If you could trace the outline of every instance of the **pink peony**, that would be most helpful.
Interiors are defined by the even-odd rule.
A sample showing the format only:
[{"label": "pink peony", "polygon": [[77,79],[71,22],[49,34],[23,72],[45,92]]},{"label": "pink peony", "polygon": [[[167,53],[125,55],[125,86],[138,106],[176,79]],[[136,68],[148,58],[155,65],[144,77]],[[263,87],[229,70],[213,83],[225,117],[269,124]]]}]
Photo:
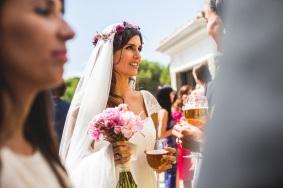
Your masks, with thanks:
[{"label": "pink peony", "polygon": [[121,132],[122,126],[118,126],[118,125],[114,127],[114,130],[115,134],[120,134]]},{"label": "pink peony", "polygon": [[91,136],[92,137],[96,140],[100,140],[102,136],[102,132],[98,129],[95,127],[91,129],[90,128],[89,133]]},{"label": "pink peony", "polygon": [[133,134],[133,131],[131,129],[123,128],[122,130],[122,134],[123,134],[125,138],[129,139]]},{"label": "pink peony", "polygon": [[128,105],[126,104],[120,104],[117,108],[118,110],[123,112],[128,111]]},{"label": "pink peony", "polygon": [[121,140],[129,139],[131,136],[137,132],[141,131],[143,127],[143,122],[140,117],[140,116],[135,115],[133,112],[129,111],[128,112],[128,108],[126,104],[120,104],[118,107],[105,109],[102,113],[96,115],[89,125],[89,134],[93,139],[98,140],[105,138],[108,140],[116,141]]}]

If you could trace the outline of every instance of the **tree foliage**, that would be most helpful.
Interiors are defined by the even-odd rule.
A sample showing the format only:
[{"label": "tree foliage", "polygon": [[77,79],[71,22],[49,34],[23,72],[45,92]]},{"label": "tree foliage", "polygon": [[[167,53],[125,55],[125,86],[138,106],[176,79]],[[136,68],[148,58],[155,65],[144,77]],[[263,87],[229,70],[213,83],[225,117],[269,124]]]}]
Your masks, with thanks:
[{"label": "tree foliage", "polygon": [[79,81],[79,78],[77,77],[73,77],[75,78],[72,78],[65,80],[66,86],[67,87],[65,93],[63,97],[63,101],[64,100],[68,102],[71,102],[72,99],[76,89],[77,85]]},{"label": "tree foliage", "polygon": [[141,64],[139,66],[139,72],[137,76],[137,87],[140,91],[142,89],[147,90],[153,93],[155,93],[159,85],[170,85],[171,80],[170,77],[169,70],[169,66],[165,66],[161,65],[157,62],[152,62],[145,60],[143,60]]}]

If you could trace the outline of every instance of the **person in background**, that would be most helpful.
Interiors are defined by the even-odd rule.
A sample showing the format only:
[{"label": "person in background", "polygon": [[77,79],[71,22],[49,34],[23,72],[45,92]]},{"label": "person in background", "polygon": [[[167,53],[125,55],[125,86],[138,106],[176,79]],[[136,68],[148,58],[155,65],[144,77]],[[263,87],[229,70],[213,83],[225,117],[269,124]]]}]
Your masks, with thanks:
[{"label": "person in background", "polygon": [[194,65],[193,72],[193,76],[196,83],[196,84],[195,88],[193,92],[200,92],[202,96],[206,94],[207,86],[207,85],[211,80],[212,79],[211,76],[208,66],[208,64],[200,64],[195,66]]},{"label": "person in background", "polygon": [[62,98],[64,94],[66,89],[66,85],[67,84],[63,83],[61,85],[53,89],[52,90],[53,99],[54,105],[54,122],[55,128],[57,135],[58,142],[59,144],[62,136],[62,135],[66,118],[69,108],[70,104],[67,102],[61,99],[61,96]]},{"label": "person in background", "polygon": [[216,93],[216,97],[215,102],[216,106],[213,117],[208,123],[206,134],[206,145],[204,151],[204,157],[199,179],[198,188],[279,188],[283,186],[283,165],[282,161],[283,155],[283,118],[282,114],[283,98],[283,76],[282,72],[283,68],[282,60],[283,38],[282,36],[283,24],[282,20],[283,16],[283,0],[266,1],[262,0],[254,0],[242,1],[226,0],[226,25],[227,31],[223,43],[224,55],[221,60],[221,70],[215,79]]},{"label": "person in background", "polygon": [[191,85],[187,84],[187,85],[180,86],[182,87],[180,88],[178,94],[178,98],[182,100],[180,101],[184,104],[187,100],[187,97],[191,94],[193,87]]},{"label": "person in background", "polygon": [[179,98],[177,98],[172,105],[171,111],[172,113],[172,117],[175,123],[179,123],[182,117],[183,117],[183,113],[182,109],[183,105],[182,100]]},{"label": "person in background", "polygon": [[[209,36],[213,39],[216,44],[218,52],[222,52],[221,40],[224,33],[224,21],[223,16],[224,4],[224,0],[207,0],[205,7],[201,14],[198,18],[202,17],[207,20],[207,24],[206,29]],[[173,135],[180,139],[180,142],[184,148],[188,149],[192,151],[199,151],[204,139],[204,130],[198,127],[192,126],[187,123],[181,123],[174,126]],[[205,84],[204,93],[208,99],[208,103],[210,116],[212,116],[215,108],[215,85],[213,81],[212,81],[207,84]],[[215,75],[217,76],[219,68],[218,63],[218,55],[215,59],[216,71]],[[194,76],[197,82],[197,75],[195,70]],[[196,179],[192,182],[195,183]],[[197,169],[201,166],[196,167]]]},{"label": "person in background", "polygon": [[[190,155],[190,151],[186,149],[183,148],[180,143],[177,143],[177,152],[178,156],[177,161],[177,170],[176,183],[176,187],[180,187],[180,183],[182,183],[183,187],[187,187],[190,188],[191,186],[191,182],[193,173],[192,166],[192,162],[190,158],[187,157]],[[184,117],[182,109],[183,105],[187,102],[187,97],[191,94],[192,90],[192,86],[190,85],[183,85],[180,89],[178,93],[178,97],[172,106],[172,116],[176,124],[180,123],[180,120]]]},{"label": "person in background", "polygon": [[[197,18],[202,17],[207,20],[207,25],[206,29],[209,36],[213,38],[217,46],[219,52],[222,50],[221,39],[224,33],[224,22],[226,23],[223,16],[224,8],[224,0],[207,0],[205,7],[203,11],[201,11],[201,15],[198,15]],[[201,143],[203,145],[203,137],[204,131],[196,127],[187,124],[185,125],[179,124],[174,127],[173,134],[181,140],[183,147],[184,147],[192,151],[199,151]],[[210,116],[212,116],[215,106],[214,102],[215,92],[215,85],[213,81],[207,84],[206,95],[208,99]],[[218,73],[219,65],[216,68],[216,78]],[[216,59],[216,66],[218,63],[218,59]]]},{"label": "person in background", "polygon": [[59,85],[63,80],[63,66],[67,60],[66,41],[74,37],[74,32],[63,19],[62,14],[62,3],[58,0],[2,0],[0,3],[1,14],[0,25],[0,116],[0,187],[5,188],[32,188],[45,187],[64,188],[71,187],[71,183],[58,155],[58,148],[51,120],[51,111],[52,103],[50,89]]},{"label": "person in background", "polygon": [[[157,90],[156,97],[156,98],[162,109],[159,111],[158,116],[159,121],[158,134],[159,138],[164,140],[167,144],[169,147],[176,148],[176,138],[172,136],[172,130],[175,123],[174,122],[172,116],[171,109],[175,96],[175,94],[172,88],[168,86],[167,86]],[[176,184],[176,164],[173,164],[172,168],[165,171],[165,187],[168,188],[175,188]]]}]

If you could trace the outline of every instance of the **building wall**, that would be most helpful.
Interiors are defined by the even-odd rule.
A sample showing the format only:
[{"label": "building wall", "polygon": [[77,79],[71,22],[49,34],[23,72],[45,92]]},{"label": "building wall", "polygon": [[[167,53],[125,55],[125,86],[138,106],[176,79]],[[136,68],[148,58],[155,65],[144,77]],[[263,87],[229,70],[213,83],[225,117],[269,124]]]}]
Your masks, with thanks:
[{"label": "building wall", "polygon": [[[170,69],[172,88],[178,90],[183,83],[181,75],[185,73],[189,74],[193,67],[198,64],[207,62],[213,78],[215,69],[214,64],[214,57],[217,52],[217,48],[215,43],[212,38],[207,35],[206,26],[206,22],[195,21],[186,26],[182,31],[177,31],[181,34],[175,34],[167,43],[163,43],[160,48],[162,52],[168,54],[171,58],[170,65]],[[165,45],[166,47],[161,48]],[[190,75],[187,76],[190,77]]]}]

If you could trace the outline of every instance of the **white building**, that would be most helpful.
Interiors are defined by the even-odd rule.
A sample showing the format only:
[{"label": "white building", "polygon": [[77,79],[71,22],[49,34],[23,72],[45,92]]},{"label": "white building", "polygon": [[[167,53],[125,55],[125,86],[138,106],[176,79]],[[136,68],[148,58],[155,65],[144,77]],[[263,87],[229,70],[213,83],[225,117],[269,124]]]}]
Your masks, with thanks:
[{"label": "white building", "polygon": [[194,65],[202,63],[208,63],[210,71],[214,78],[214,56],[216,55],[217,51],[216,45],[212,38],[207,35],[206,26],[206,21],[202,19],[200,20],[193,20],[189,22],[180,28],[162,41],[157,49],[160,52],[166,54],[170,56],[170,64],[171,84],[173,89],[177,90],[183,85],[188,83],[190,84],[194,84],[194,80],[192,74],[192,69]]}]

